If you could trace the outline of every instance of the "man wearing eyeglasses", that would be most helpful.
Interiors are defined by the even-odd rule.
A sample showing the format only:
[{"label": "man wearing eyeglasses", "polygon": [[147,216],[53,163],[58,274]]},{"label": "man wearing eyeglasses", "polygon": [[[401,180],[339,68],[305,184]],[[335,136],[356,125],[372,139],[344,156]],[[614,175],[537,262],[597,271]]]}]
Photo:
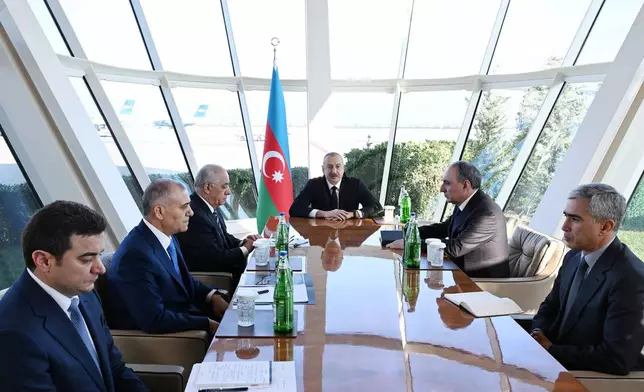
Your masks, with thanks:
[{"label": "man wearing eyeglasses", "polygon": [[231,193],[229,186],[230,179],[226,170],[219,165],[209,164],[201,168],[195,177],[195,191],[190,197],[190,205],[194,213],[190,218],[187,231],[176,235],[183,253],[185,261],[190,271],[211,272],[228,272],[233,274],[233,281],[235,288],[246,267],[248,254],[253,248],[253,243],[260,235],[250,235],[243,239],[239,239],[228,233],[224,219],[219,207],[225,204],[228,197]]}]

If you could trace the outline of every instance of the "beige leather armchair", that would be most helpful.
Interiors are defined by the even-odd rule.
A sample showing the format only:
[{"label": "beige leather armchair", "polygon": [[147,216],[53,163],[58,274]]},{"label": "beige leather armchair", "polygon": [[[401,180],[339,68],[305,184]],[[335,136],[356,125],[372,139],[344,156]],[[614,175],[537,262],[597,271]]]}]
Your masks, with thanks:
[{"label": "beige leather armchair", "polygon": [[480,288],[501,297],[506,297],[513,300],[528,314],[535,314],[541,303],[549,293],[562,263],[565,247],[562,241],[534,231],[526,227],[517,226],[509,242],[511,278],[477,278],[473,279]]},{"label": "beige leather armchair", "polygon": [[[165,334],[148,334],[142,331],[110,329],[116,345],[122,353],[125,362],[135,364],[168,365],[183,368],[182,383],[187,382],[192,366],[203,361],[211,340],[206,331],[189,331]],[[96,283],[96,289],[102,301],[108,301],[107,290],[107,273],[99,277]],[[111,264],[112,253],[108,253],[100,256],[107,270]],[[149,374],[145,377],[160,377],[152,372],[153,368],[146,367]]]},{"label": "beige leather armchair", "polygon": [[644,391],[644,371],[637,371],[629,373],[627,376],[618,376],[590,371],[570,371],[590,392],[627,392]]},{"label": "beige leather armchair", "polygon": [[145,385],[149,388],[151,392],[180,392],[184,390],[184,386],[187,381],[183,376],[184,370],[181,366],[156,365],[128,364],[127,366],[133,370]]}]

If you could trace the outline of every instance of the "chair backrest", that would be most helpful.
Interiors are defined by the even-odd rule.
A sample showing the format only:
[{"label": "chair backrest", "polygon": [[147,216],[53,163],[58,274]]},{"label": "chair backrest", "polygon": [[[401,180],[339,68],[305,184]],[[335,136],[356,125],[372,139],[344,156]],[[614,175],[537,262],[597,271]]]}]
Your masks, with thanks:
[{"label": "chair backrest", "polygon": [[517,226],[509,241],[509,258],[511,277],[531,277],[543,274],[549,275],[558,264],[563,254],[564,246],[560,240],[554,238],[532,230],[523,226]]}]

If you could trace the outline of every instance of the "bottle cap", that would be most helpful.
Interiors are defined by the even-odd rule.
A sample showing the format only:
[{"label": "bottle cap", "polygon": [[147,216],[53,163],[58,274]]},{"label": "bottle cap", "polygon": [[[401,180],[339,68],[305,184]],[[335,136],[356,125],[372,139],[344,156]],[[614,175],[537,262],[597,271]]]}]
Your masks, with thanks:
[{"label": "bottle cap", "polygon": [[289,254],[288,253],[287,251],[280,251],[279,255],[281,256],[279,257],[285,257]]},{"label": "bottle cap", "polygon": [[279,215],[281,216],[285,216],[285,212],[280,212]]},{"label": "bottle cap", "polygon": [[410,215],[410,216],[415,217],[416,215],[416,213],[415,212],[411,212]]}]

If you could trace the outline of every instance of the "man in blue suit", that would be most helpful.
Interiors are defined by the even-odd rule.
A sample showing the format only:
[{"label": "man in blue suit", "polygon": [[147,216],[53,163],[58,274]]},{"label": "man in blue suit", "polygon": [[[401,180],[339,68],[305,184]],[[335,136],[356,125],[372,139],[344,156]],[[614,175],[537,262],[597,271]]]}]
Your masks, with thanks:
[{"label": "man in blue suit", "polygon": [[644,370],[644,357],[641,353],[644,343],[644,264],[615,236],[626,211],[626,200],[613,187],[603,184],[589,184],[580,186],[572,191],[564,211],[565,220],[562,228],[565,242],[572,250],[566,255],[552,290],[540,307],[532,322],[532,336],[565,367],[570,370],[589,370],[626,376],[630,370]]},{"label": "man in blue suit", "polygon": [[148,333],[169,333],[190,330],[204,330],[214,333],[222,316],[228,305],[218,292],[208,287],[192,277],[185,264],[178,242],[172,235],[187,230],[189,219],[193,214],[190,205],[190,198],[185,186],[179,182],[167,179],[161,179],[155,181],[146,188],[143,198],[144,219],[128,235],[120,245],[114,256],[108,275],[108,321],[111,328],[143,330]]},{"label": "man in blue suit", "polygon": [[107,221],[100,215],[82,204],[66,201],[57,201],[36,212],[25,228],[22,239],[23,253],[27,268],[0,302],[0,391],[126,391],[130,392],[147,391],[146,387],[130,369],[126,367],[105,322],[98,296],[93,290],[97,277],[106,272],[99,256],[103,249],[103,234]]}]

